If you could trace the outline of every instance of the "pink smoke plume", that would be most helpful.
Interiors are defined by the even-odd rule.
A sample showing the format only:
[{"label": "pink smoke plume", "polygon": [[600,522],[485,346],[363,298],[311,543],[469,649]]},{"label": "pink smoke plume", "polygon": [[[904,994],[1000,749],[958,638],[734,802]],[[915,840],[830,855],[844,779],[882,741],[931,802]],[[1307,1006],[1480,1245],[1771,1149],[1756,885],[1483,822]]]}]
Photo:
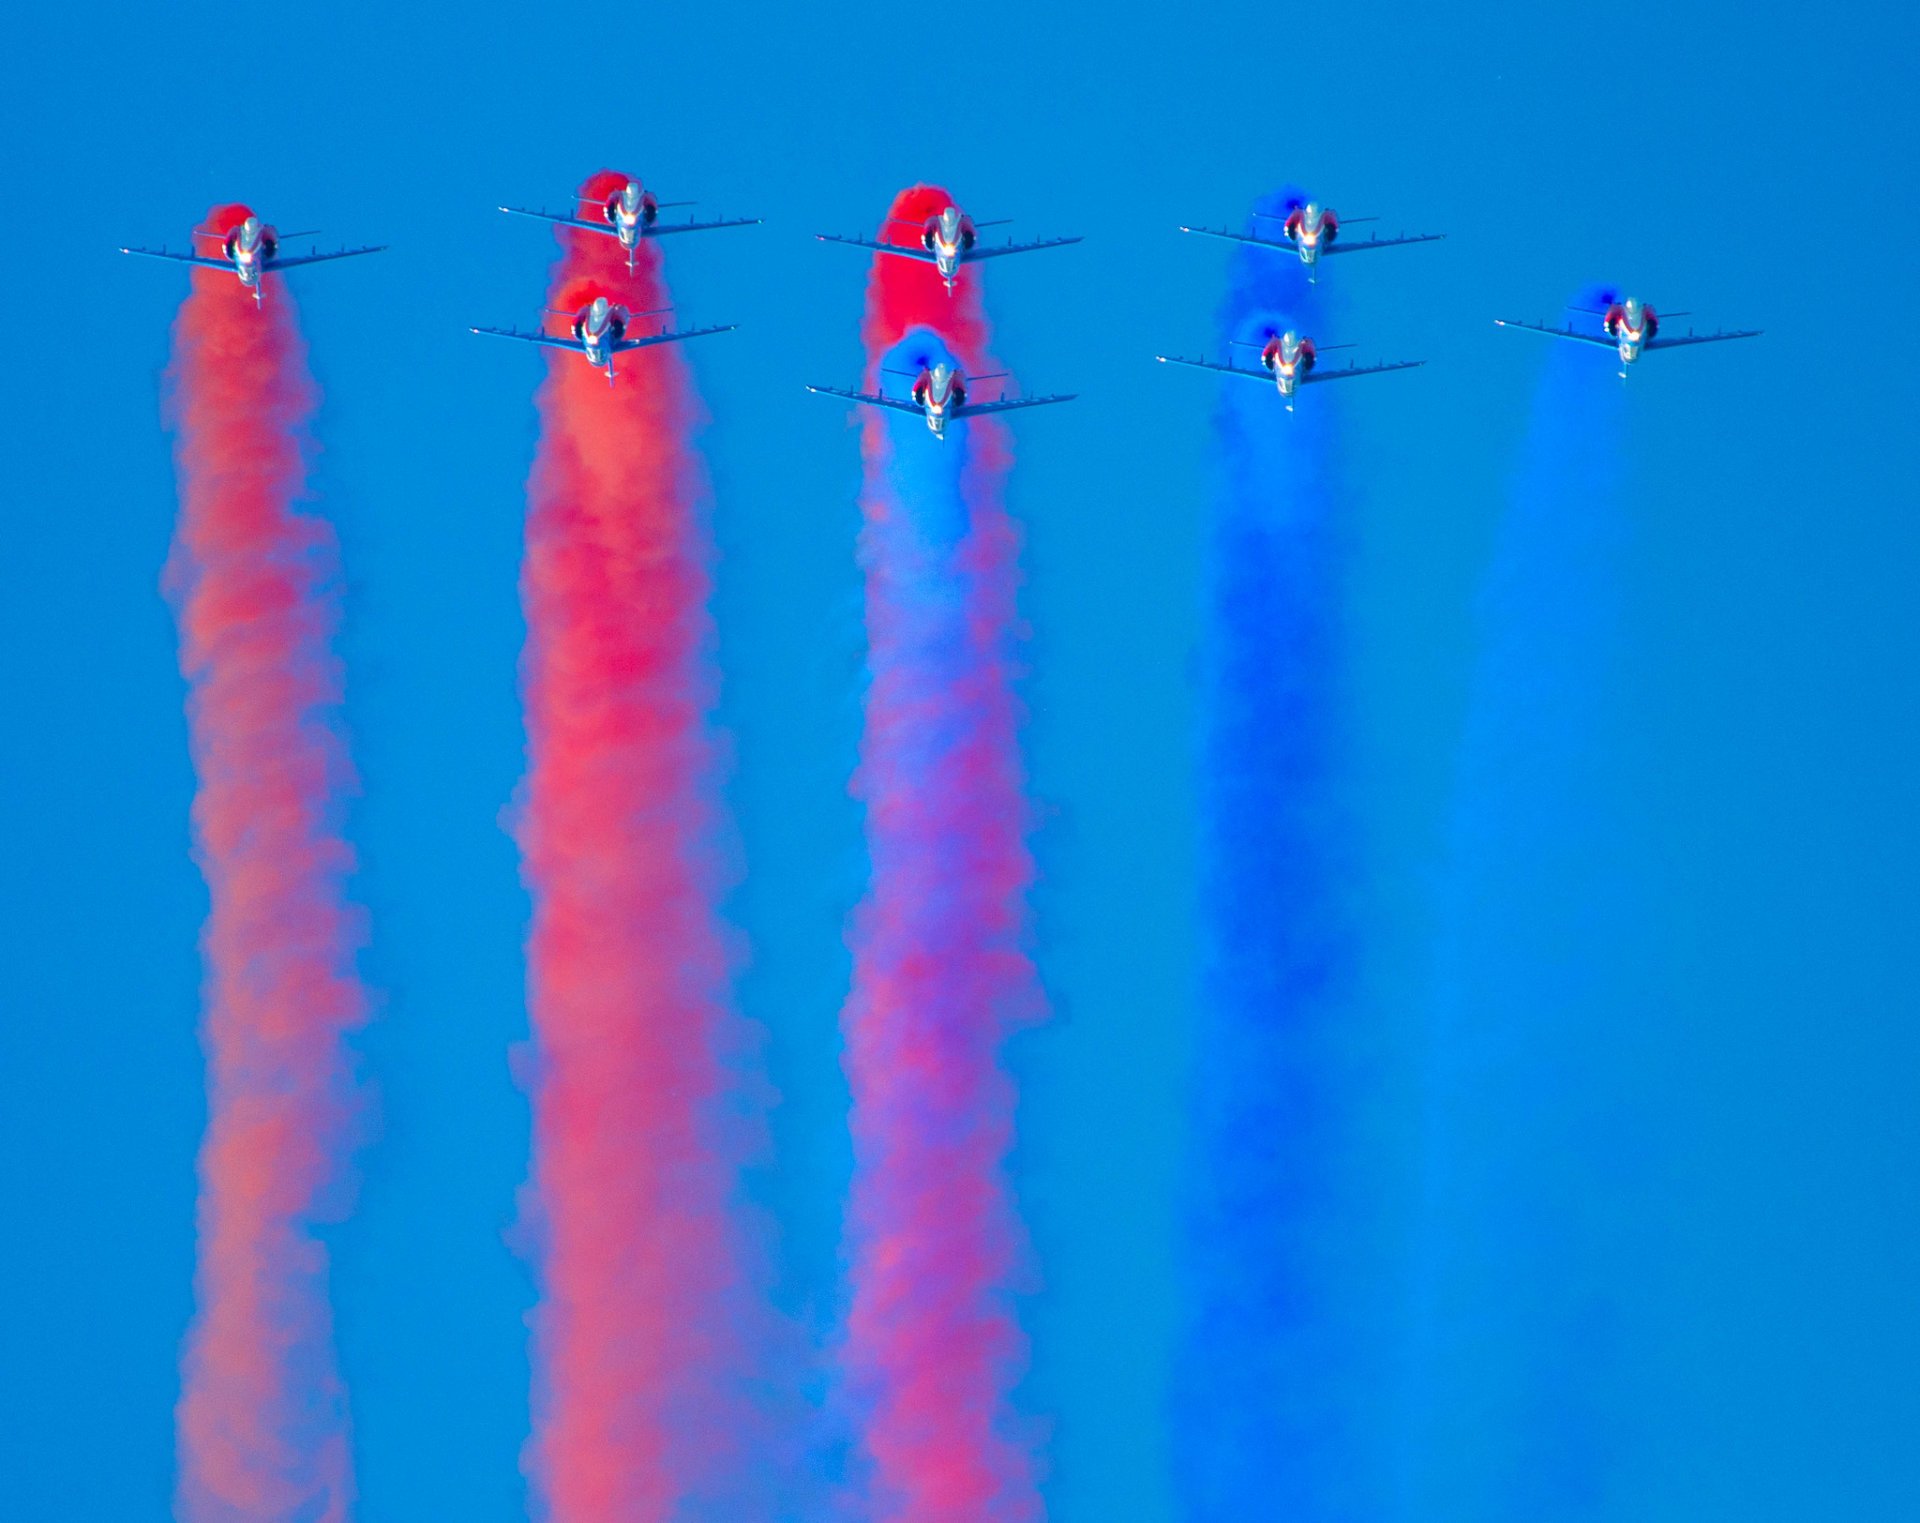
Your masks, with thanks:
[{"label": "pink smoke plume", "polygon": [[[738,1200],[740,1168],[760,1145],[762,1091],[754,1032],[732,1006],[729,944],[717,908],[726,873],[710,712],[716,696],[704,475],[690,441],[700,417],[690,375],[676,345],[625,353],[614,385],[577,355],[553,350],[538,398],[540,437],[531,483],[522,589],[529,634],[522,675],[530,763],[516,821],[534,913],[528,949],[534,1153],[526,1203],[542,1297],[533,1314],[534,1425],[525,1460],[538,1503],[555,1523],[658,1523],[735,1503],[774,1448],[751,1389],[769,1336],[750,1213]],[[563,230],[548,305],[571,312],[600,294],[638,311],[669,306],[656,246],[643,242],[634,273],[615,238]],[[602,171],[582,185],[583,196],[602,201],[625,177]]]},{"label": "pink smoke plume", "polygon": [[[339,1205],[354,1100],[345,1036],[364,1020],[368,1001],[352,967],[361,927],[343,892],[353,857],[339,830],[340,800],[353,778],[330,713],[340,701],[340,672],[327,647],[337,619],[335,538],[325,521],[294,509],[305,488],[307,430],[317,400],[289,297],[277,281],[260,308],[230,274],[197,268],[174,330],[168,418],[176,433],[181,512],[166,584],[177,611],[198,790],[192,810],[197,856],[209,888],[202,1034],[209,1067],[209,1114],[199,1162],[197,1309],[184,1346],[176,1513],[190,1523],[345,1520],[354,1497],[345,1393],[334,1358],[326,1250],[314,1227]],[[223,232],[248,215],[243,205],[213,210],[208,225]]]}]

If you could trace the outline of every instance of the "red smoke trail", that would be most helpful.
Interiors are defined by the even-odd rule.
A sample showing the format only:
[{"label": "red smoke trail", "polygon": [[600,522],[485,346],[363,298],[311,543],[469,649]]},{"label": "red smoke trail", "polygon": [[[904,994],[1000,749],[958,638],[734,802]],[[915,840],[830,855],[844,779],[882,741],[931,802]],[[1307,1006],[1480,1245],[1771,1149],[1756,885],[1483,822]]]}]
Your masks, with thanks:
[{"label": "red smoke trail", "polygon": [[[342,892],[353,858],[337,827],[338,798],[352,782],[343,747],[327,716],[340,699],[340,674],[326,647],[336,619],[334,534],[323,520],[293,511],[304,489],[306,432],[317,399],[285,288],[275,279],[260,308],[231,274],[197,269],[175,327],[168,412],[176,433],[181,512],[166,584],[178,615],[198,789],[193,811],[197,856],[209,885],[203,1039],[209,1062],[209,1118],[201,1152],[196,1315],[184,1346],[177,1515],[194,1523],[345,1519],[353,1497],[346,1404],[332,1345],[325,1248],[312,1228],[337,1202],[352,1102],[344,1035],[363,1020],[367,1002],[351,965],[360,930]],[[224,232],[248,215],[242,205],[213,210],[208,225]]]},{"label": "red smoke trail", "polygon": [[[844,1352],[861,1419],[871,1518],[916,1523],[1026,1523],[1041,1516],[1033,1445],[1017,1432],[1008,1397],[1025,1359],[1025,1342],[1007,1299],[1024,1246],[1003,1168],[1013,1134],[1014,1092],[998,1053],[1010,1023],[1037,1014],[1039,997],[1023,945],[1025,892],[1031,881],[1011,669],[1018,538],[1001,502],[1008,455],[1001,429],[967,422],[944,444],[891,414],[866,419],[863,511],[870,683],[857,794],[865,801],[873,880],[853,927],[854,988],[843,1018],[856,1160],[846,1227],[852,1289]],[[871,376],[907,333],[928,328],[970,371],[986,368],[987,329],[973,269],[949,298],[932,266],[881,256],[874,260],[864,332]],[[917,186],[895,200],[893,216],[917,223],[947,204],[941,189]],[[905,242],[912,230],[890,222],[885,235]]]},{"label": "red smoke trail", "polygon": [[[534,912],[527,959],[535,1062],[529,1077],[534,1131],[529,1201],[543,1299],[534,1314],[534,1427],[525,1462],[538,1499],[556,1523],[650,1523],[739,1487],[766,1444],[742,1396],[763,1311],[750,1282],[735,1195],[742,1158],[756,1145],[750,1032],[729,1004],[729,956],[715,907],[722,879],[709,712],[715,696],[703,475],[689,442],[699,414],[685,360],[670,344],[621,355],[615,385],[573,353],[553,350],[538,398],[541,432],[531,485],[522,591],[529,633],[522,674],[530,761],[517,825]],[[656,247],[643,244],[634,276],[616,239],[564,230],[549,305],[571,311],[601,293],[638,311],[668,305]],[[605,193],[625,177],[602,172],[582,192]]]},{"label": "red smoke trail", "polygon": [[[924,326],[938,331],[967,369],[983,369],[987,362],[988,329],[981,298],[979,265],[962,265],[954,293],[950,297],[934,265],[924,261],[877,256],[874,260],[862,333],[872,362],[913,328]],[[900,192],[877,236],[884,241],[917,248],[920,227],[953,202],[941,187],[921,185]]]}]

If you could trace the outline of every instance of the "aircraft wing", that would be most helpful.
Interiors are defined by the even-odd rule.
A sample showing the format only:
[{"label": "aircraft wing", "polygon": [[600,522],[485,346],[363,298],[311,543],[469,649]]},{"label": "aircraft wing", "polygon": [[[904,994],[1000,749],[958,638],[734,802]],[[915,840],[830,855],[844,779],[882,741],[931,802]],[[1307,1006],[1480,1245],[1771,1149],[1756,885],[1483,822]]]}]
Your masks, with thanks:
[{"label": "aircraft wing", "polygon": [[1661,349],[1671,347],[1761,336],[1762,330],[1728,330],[1705,334],[1690,333],[1670,337],[1657,335],[1643,343],[1643,350]]},{"label": "aircraft wing", "polygon": [[1312,369],[1302,379],[1302,385],[1363,375],[1419,367],[1426,361],[1407,362],[1389,362],[1366,366],[1348,365],[1338,369],[1328,370]]},{"label": "aircraft wing", "polygon": [[645,229],[645,237],[655,237],[678,233],[758,224],[763,219],[755,218],[734,218],[708,221],[670,224],[654,224]]},{"label": "aircraft wing", "polygon": [[1400,245],[1442,240],[1446,235],[1404,235],[1388,238],[1371,237],[1360,242],[1348,242],[1336,239],[1321,250],[1323,254],[1328,256]]},{"label": "aircraft wing", "polygon": [[1299,245],[1286,238],[1276,239],[1206,227],[1181,225],[1179,230],[1283,251],[1297,253]]},{"label": "aircraft wing", "polygon": [[138,247],[123,247],[119,250],[124,253],[165,259],[233,272],[235,268],[232,262],[224,258],[216,259],[189,253],[180,253],[164,249],[150,249]]},{"label": "aircraft wing", "polygon": [[297,266],[384,251],[385,246],[368,246],[351,249],[344,248],[334,251],[292,256],[281,256],[277,254],[268,262],[267,268],[271,270],[281,270]]},{"label": "aircraft wing", "polygon": [[1275,385],[1274,376],[1264,369],[1251,370],[1229,364],[1214,362],[1203,359],[1191,359],[1175,356],[1155,356],[1163,363],[1171,363],[1207,369],[1255,380],[1268,385]]},{"label": "aircraft wing", "polygon": [[832,387],[808,385],[807,389],[814,393],[840,397],[853,402],[909,412],[921,417],[925,417],[925,409],[921,404],[910,401],[872,393],[864,393]]},{"label": "aircraft wing", "polygon": [[483,327],[470,328],[473,333],[509,338],[544,346],[560,348],[583,353],[585,346],[579,341],[570,337],[562,338],[535,332],[526,332],[516,329],[505,330]]},{"label": "aircraft wing", "polygon": [[497,208],[505,213],[543,220],[598,233],[617,236],[617,228],[603,220],[589,220],[568,214],[557,214],[541,210],[535,210],[506,206]]},{"label": "aircraft wing", "polygon": [[623,337],[613,345],[614,352],[626,352],[630,350],[720,333],[733,330],[737,325],[718,325],[638,337]]},{"label": "aircraft wing", "polygon": [[848,236],[823,234],[815,236],[818,240],[835,242],[916,259],[929,263],[937,263],[935,254],[918,245],[904,245]]},{"label": "aircraft wing", "polygon": [[1571,326],[1555,327],[1542,323],[1529,323],[1523,321],[1496,319],[1496,325],[1527,330],[1554,337],[1598,346],[1611,350],[1617,349],[1616,341],[1606,336],[1577,332]]},{"label": "aircraft wing", "polygon": [[1065,402],[1075,399],[1075,394],[1055,394],[1041,397],[1007,399],[977,404],[967,404],[952,414],[953,418],[964,418],[1017,409]]},{"label": "aircraft wing", "polygon": [[1010,243],[988,247],[983,247],[977,244],[963,255],[962,263],[973,262],[994,257],[1074,244],[1083,240],[1080,236],[1073,236],[1032,241],[1027,243]]}]

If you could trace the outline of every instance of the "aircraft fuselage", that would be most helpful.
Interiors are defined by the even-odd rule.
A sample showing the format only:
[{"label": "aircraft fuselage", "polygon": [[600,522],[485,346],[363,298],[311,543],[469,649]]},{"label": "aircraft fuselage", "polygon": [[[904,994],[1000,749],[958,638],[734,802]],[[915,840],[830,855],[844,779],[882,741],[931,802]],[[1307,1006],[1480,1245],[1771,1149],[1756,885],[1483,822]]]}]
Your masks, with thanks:
[{"label": "aircraft fuselage", "polygon": [[947,421],[965,404],[966,390],[964,381],[956,367],[943,362],[922,370],[912,389],[913,400],[922,406],[928,428],[937,437],[943,438]]},{"label": "aircraft fuselage", "polygon": [[1316,203],[1310,202],[1289,212],[1283,225],[1286,236],[1293,244],[1302,263],[1314,267],[1321,254],[1337,237],[1339,222],[1337,214],[1330,208],[1322,208]]},{"label": "aircraft fuselage", "polygon": [[258,217],[250,215],[226,234],[223,243],[223,250],[243,285],[253,291],[258,300],[260,281],[277,247],[277,240],[272,229],[263,224]]},{"label": "aircraft fuselage", "polygon": [[976,241],[977,234],[972,220],[957,208],[950,205],[935,217],[928,219],[922,233],[922,246],[934,255],[937,271],[950,290],[955,283],[959,266]]},{"label": "aircraft fuselage", "polygon": [[582,344],[584,354],[591,364],[612,374],[613,347],[624,334],[628,318],[627,310],[611,303],[603,296],[596,298],[575,315],[572,325],[573,336]]},{"label": "aircraft fuselage", "polygon": [[633,249],[657,216],[657,201],[635,181],[629,180],[604,203],[603,212],[606,220],[614,229],[621,244],[629,250]]},{"label": "aircraft fuselage", "polygon": [[1615,341],[1622,365],[1629,365],[1639,360],[1644,344],[1658,332],[1658,317],[1652,308],[1635,298],[1628,298],[1609,307],[1603,317],[1603,327],[1608,337]]},{"label": "aircraft fuselage", "polygon": [[1278,391],[1290,410],[1299,385],[1314,367],[1317,357],[1313,341],[1290,330],[1270,339],[1262,352],[1261,362],[1274,377]]}]

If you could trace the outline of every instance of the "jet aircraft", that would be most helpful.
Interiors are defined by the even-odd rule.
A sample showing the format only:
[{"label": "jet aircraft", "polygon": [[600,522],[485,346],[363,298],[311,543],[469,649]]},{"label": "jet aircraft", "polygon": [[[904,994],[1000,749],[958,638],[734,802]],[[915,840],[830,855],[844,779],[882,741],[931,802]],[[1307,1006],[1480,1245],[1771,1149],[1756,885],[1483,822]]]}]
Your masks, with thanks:
[{"label": "jet aircraft", "polygon": [[515,329],[472,327],[471,332],[509,338],[544,346],[570,350],[584,356],[594,367],[604,369],[610,386],[615,380],[614,357],[623,352],[732,330],[735,325],[714,326],[669,332],[664,326],[659,334],[628,336],[633,318],[659,315],[671,309],[664,308],[635,314],[599,295],[575,312],[552,311],[548,314],[569,319],[570,336],[564,338],[541,332],[525,332]]},{"label": "jet aircraft", "polygon": [[582,206],[593,208],[592,215],[585,216],[502,206],[501,211],[616,237],[627,253],[630,273],[636,268],[638,247],[644,239],[679,233],[758,224],[759,218],[723,218],[710,221],[660,224],[657,220],[659,210],[696,204],[691,202],[660,203],[636,181],[628,180],[603,201],[583,196],[577,198]]},{"label": "jet aircraft", "polygon": [[[1602,335],[1576,331],[1570,321],[1565,327],[1496,318],[1496,326],[1516,328],[1615,350],[1621,365],[1619,376],[1625,380],[1628,366],[1636,362],[1644,351],[1760,336],[1763,330],[1723,330],[1712,333],[1659,336],[1661,318],[1652,307],[1635,298],[1610,301],[1606,308],[1571,308],[1601,318]],[[1671,317],[1691,315],[1684,313],[1667,314]]]},{"label": "jet aircraft", "polygon": [[[884,373],[912,379],[911,400],[824,386],[807,386],[810,392],[840,397],[864,405],[890,409],[921,415],[935,437],[944,439],[947,424],[955,420],[1073,400],[1073,393],[1030,398],[1008,398],[978,403],[968,401],[968,380],[956,366],[941,360],[916,372],[890,371]],[[976,381],[1004,378],[1004,372],[971,378]]]},{"label": "jet aircraft", "polygon": [[257,305],[262,301],[262,276],[270,270],[283,270],[309,264],[383,251],[383,246],[357,248],[296,255],[282,255],[279,248],[284,239],[316,236],[311,232],[281,234],[252,213],[224,234],[205,229],[194,229],[193,237],[212,240],[221,246],[221,256],[217,258],[191,252],[175,252],[165,248],[121,247],[123,253],[165,259],[234,272],[244,287],[250,290]]},{"label": "jet aircraft", "polygon": [[1255,218],[1280,222],[1280,237],[1276,238],[1207,227],[1182,225],[1180,230],[1296,254],[1309,271],[1309,282],[1315,280],[1320,257],[1443,239],[1443,234],[1400,235],[1392,238],[1371,237],[1361,242],[1340,241],[1341,227],[1379,220],[1373,217],[1341,219],[1333,209],[1310,201],[1291,205],[1281,214],[1255,212]]},{"label": "jet aircraft", "polygon": [[[1289,412],[1294,411],[1294,399],[1301,385],[1419,367],[1424,361],[1391,362],[1365,366],[1348,365],[1340,369],[1324,371],[1316,369],[1318,354],[1325,351],[1313,341],[1290,330],[1270,337],[1261,345],[1235,340],[1237,346],[1260,349],[1260,371],[1204,359],[1156,356],[1162,363],[1172,363],[1217,371],[1275,385]],[[1349,345],[1323,346],[1326,351]]]},{"label": "jet aircraft", "polygon": [[889,222],[918,229],[919,236],[916,244],[902,244],[829,234],[816,234],[816,238],[934,264],[950,295],[955,287],[960,265],[989,258],[1073,244],[1083,240],[1078,236],[1038,240],[1024,244],[1008,243],[986,247],[977,244],[978,228],[1005,225],[1005,220],[978,223],[951,204],[922,223],[899,218],[888,218]]}]

